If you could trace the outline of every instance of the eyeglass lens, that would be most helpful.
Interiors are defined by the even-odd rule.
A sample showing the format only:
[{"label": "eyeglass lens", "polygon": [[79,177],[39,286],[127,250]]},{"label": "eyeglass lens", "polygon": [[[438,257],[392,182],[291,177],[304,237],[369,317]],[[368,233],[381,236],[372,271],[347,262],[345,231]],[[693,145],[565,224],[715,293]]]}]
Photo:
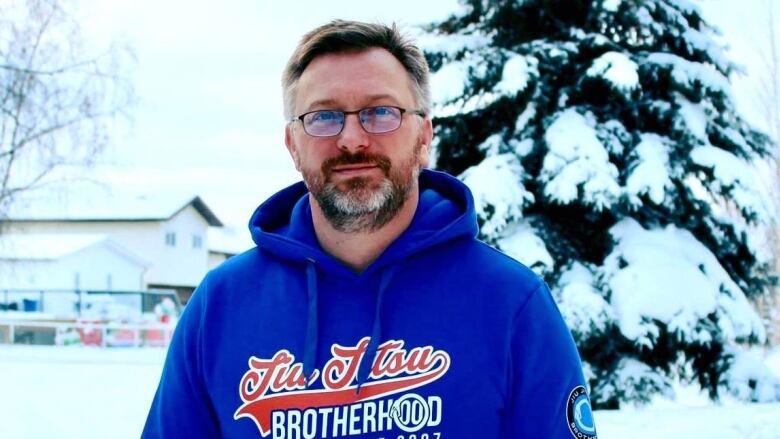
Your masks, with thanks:
[{"label": "eyeglass lens", "polygon": [[[361,109],[357,112],[359,121],[366,132],[375,134],[389,132],[398,129],[401,123],[402,112],[398,108],[386,106],[380,106]],[[313,112],[306,114],[303,118],[303,123],[305,131],[312,136],[331,136],[339,134],[343,128],[345,122],[346,116],[345,112],[336,110],[322,110]]]}]

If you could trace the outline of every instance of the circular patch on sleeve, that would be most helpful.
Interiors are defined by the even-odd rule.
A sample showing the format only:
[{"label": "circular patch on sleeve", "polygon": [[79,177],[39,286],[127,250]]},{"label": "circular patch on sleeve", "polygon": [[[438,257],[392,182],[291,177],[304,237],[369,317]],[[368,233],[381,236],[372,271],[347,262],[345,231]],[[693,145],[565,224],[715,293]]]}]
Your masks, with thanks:
[{"label": "circular patch on sleeve", "polygon": [[567,408],[566,412],[568,428],[575,438],[580,439],[595,439],[597,438],[594,420],[589,398],[586,391],[585,387],[580,385],[574,388],[571,392],[567,400]]}]

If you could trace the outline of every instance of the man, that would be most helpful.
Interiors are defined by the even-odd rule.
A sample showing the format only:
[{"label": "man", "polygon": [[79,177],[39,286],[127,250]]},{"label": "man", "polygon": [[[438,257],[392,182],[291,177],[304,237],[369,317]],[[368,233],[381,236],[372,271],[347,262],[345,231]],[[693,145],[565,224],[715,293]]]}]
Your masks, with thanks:
[{"label": "man", "polygon": [[577,350],[545,284],[525,267],[475,239],[478,230],[472,197],[464,184],[446,174],[425,170],[432,137],[427,65],[421,52],[392,27],[336,20],[307,34],[291,57],[283,76],[286,118],[285,143],[304,181],[279,192],[257,208],[249,224],[257,248],[235,257],[209,273],[192,298],[176,330],[143,437],[396,438],[533,438],[596,437]]}]

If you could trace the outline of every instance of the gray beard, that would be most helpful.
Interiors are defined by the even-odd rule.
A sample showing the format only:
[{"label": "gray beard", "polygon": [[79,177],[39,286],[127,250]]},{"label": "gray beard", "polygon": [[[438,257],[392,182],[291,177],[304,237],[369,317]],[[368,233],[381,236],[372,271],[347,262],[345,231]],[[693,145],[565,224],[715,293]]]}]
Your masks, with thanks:
[{"label": "gray beard", "polygon": [[325,217],[334,229],[343,233],[356,233],[376,231],[392,220],[402,208],[417,180],[420,171],[417,167],[413,172],[411,180],[404,182],[395,182],[390,178],[386,178],[382,181],[380,186],[365,198],[360,196],[362,192],[371,191],[367,181],[361,178],[356,178],[348,182],[349,186],[347,190],[342,192],[333,184],[329,183],[322,186],[322,190],[311,192]]}]

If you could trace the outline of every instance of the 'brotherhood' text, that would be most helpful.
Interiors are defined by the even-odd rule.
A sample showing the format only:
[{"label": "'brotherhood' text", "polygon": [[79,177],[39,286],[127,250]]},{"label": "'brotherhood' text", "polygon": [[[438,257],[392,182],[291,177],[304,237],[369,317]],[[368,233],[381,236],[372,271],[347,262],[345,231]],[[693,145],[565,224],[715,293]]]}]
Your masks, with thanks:
[{"label": "'brotherhood' text", "polygon": [[380,399],[427,385],[441,377],[449,368],[450,358],[447,353],[429,346],[404,349],[404,341],[391,340],[379,345],[368,380],[357,390],[357,377],[359,366],[365,355],[369,340],[367,336],[354,346],[341,346],[335,343],[331,348],[332,357],[321,370],[315,370],[306,382],[302,366],[288,350],[280,350],[270,359],[251,357],[248,362],[249,368],[241,380],[239,390],[243,403],[235,413],[234,419],[248,417],[254,421],[263,437],[272,432],[275,439],[356,436],[388,430],[395,427],[407,432],[414,432],[426,427],[435,427],[441,422],[442,400],[435,396],[424,397],[408,393],[395,399]]}]

